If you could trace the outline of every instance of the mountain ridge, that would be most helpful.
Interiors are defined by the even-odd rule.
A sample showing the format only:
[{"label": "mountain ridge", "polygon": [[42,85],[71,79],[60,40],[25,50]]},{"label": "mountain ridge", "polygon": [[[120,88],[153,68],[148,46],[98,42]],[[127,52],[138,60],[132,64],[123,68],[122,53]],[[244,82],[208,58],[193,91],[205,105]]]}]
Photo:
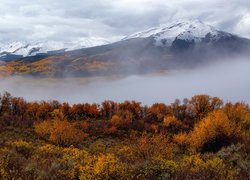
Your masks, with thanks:
[{"label": "mountain ridge", "polygon": [[222,36],[228,37],[237,36],[220,30],[219,30],[212,26],[204,23],[199,20],[195,19],[182,19],[176,21],[165,24],[161,24],[160,26],[152,28],[139,32],[135,33],[124,38],[121,40],[126,40],[136,38],[145,38],[152,37],[155,41],[155,45],[158,46],[165,46],[170,47],[175,39],[179,39],[182,40],[199,42],[203,40],[204,39],[209,37],[211,41],[215,41],[221,37]]},{"label": "mountain ridge", "polygon": [[103,38],[92,37],[90,38],[81,38],[76,41],[68,42],[47,41],[35,42],[29,43],[31,42],[19,41],[15,41],[10,43],[0,44],[0,59],[5,60],[11,60],[16,58],[21,58],[29,56],[33,56],[41,54],[55,54],[74,50],[79,49],[86,48],[108,44],[111,42]]},{"label": "mountain ridge", "polygon": [[[164,31],[152,31],[143,37],[139,37],[135,34],[114,43],[93,47],[73,50],[73,51],[62,52],[54,54],[45,54],[20,58],[16,60],[0,64],[0,75],[5,76],[17,76],[54,77],[60,78],[69,76],[78,77],[108,76],[113,75],[126,75],[143,74],[151,72],[164,70],[169,71],[177,69],[192,68],[200,65],[238,56],[239,55],[249,55],[250,45],[250,40],[239,36],[216,29],[201,22],[196,21],[194,22],[189,22],[182,24],[178,23],[173,26],[164,27]],[[173,30],[174,27],[175,35],[169,29]],[[172,36],[168,36],[169,31]]]}]

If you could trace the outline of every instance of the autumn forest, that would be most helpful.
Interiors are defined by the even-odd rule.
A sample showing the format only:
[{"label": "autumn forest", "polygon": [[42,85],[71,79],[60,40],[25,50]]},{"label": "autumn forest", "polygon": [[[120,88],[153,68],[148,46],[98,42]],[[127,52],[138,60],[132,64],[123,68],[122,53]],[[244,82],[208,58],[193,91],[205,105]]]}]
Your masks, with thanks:
[{"label": "autumn forest", "polygon": [[156,103],[150,106],[146,106],[134,101],[127,101],[120,103],[108,101],[98,104],[81,103],[72,105],[55,101],[28,102],[22,98],[14,97],[7,92],[0,95],[0,179],[181,179],[249,179],[250,161],[249,153],[250,149],[250,109],[248,104],[242,103],[225,103],[219,98],[206,95],[196,95],[189,99],[177,100],[171,104]]}]

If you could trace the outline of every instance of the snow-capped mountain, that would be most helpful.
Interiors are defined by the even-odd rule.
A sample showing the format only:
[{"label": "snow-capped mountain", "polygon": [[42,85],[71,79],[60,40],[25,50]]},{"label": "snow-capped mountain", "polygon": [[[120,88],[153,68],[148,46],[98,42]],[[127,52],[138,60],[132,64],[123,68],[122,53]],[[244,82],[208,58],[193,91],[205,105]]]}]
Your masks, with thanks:
[{"label": "snow-capped mountain", "polygon": [[[68,76],[79,77],[99,76],[130,75],[140,74],[163,71],[168,71],[182,69],[188,69],[205,65],[205,64],[232,59],[237,60],[239,55],[242,57],[249,57],[250,47],[250,40],[245,38],[222,31],[196,20],[180,20],[128,36],[122,40],[112,43],[106,44],[110,42],[98,38],[82,39],[74,42],[64,43],[55,42],[27,43],[16,42],[8,45],[0,45],[0,77],[3,76],[13,75],[43,77],[64,77]],[[60,52],[65,52],[65,55],[61,56]],[[97,45],[108,44],[103,47]],[[87,48],[91,46],[97,46],[99,47]],[[70,51],[70,50],[79,49],[76,51]],[[10,60],[16,60],[14,63]],[[46,52],[46,54],[38,54]],[[1,51],[3,56],[1,58]]]},{"label": "snow-capped mountain", "polygon": [[[178,40],[183,40],[187,43],[208,42],[212,42],[226,38],[235,37],[235,35],[225,32],[219,30],[198,20],[183,19],[158,26],[144,31],[135,33],[126,37],[119,42],[121,42],[125,40],[143,38],[153,38],[155,46],[166,47],[170,47],[174,44],[175,45]],[[66,42],[49,41],[43,42],[15,42],[4,44],[0,42],[0,60],[8,60],[17,59],[22,57],[33,56],[45,53],[52,54],[74,50],[79,49],[92,47],[96,46],[105,45],[111,43],[107,40],[103,38],[95,37],[91,37],[89,38],[81,38],[76,41]]]},{"label": "snow-capped mountain", "polygon": [[68,42],[47,41],[45,42],[35,42],[31,43],[25,42],[14,42],[5,44],[1,43],[0,44],[0,57],[3,57],[8,55],[17,56],[27,57],[28,56],[33,56],[37,54],[54,52],[56,51],[61,52],[90,47],[98,46],[111,43],[107,40],[102,38],[90,37],[92,38],[82,38],[76,41]]},{"label": "snow-capped mountain", "polygon": [[185,20],[180,20],[165,24],[160,25],[159,27],[155,27],[144,31],[135,33],[124,38],[123,40],[125,40],[137,38],[143,38],[152,37],[154,40],[156,46],[165,46],[170,47],[175,40],[180,39],[178,40],[183,40],[189,42],[200,42],[204,40],[209,41],[215,41],[223,37],[229,37],[233,36],[233,35],[229,33],[223,32],[217,29],[198,20],[197,20],[183,19]]}]

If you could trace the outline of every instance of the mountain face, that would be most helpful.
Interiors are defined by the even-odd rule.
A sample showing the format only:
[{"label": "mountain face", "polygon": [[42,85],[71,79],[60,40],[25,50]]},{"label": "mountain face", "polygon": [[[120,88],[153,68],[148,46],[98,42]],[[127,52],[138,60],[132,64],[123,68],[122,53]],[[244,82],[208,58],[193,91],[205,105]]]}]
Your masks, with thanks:
[{"label": "mountain face", "polygon": [[93,37],[91,38],[84,38],[77,40],[79,41],[67,42],[57,42],[55,41],[37,42],[30,43],[26,42],[14,42],[3,44],[0,43],[0,60],[4,60],[6,61],[20,58],[30,56],[32,56],[44,54],[56,54],[64,52],[71,51],[76,49],[87,48],[111,43],[107,40],[102,38],[97,38]]},{"label": "mountain face", "polygon": [[130,35],[124,38],[123,40],[130,40],[140,38],[151,38],[153,41],[153,45],[160,48],[170,49],[179,51],[182,50],[186,51],[196,49],[201,50],[201,48],[207,48],[207,50],[213,49],[216,51],[220,51],[224,49],[226,51],[230,49],[234,52],[237,52],[237,50],[242,50],[249,47],[249,40],[245,39],[233,34],[219,30],[198,20],[180,20],[170,23],[161,25],[157,27]]},{"label": "mountain face", "polygon": [[142,74],[160,71],[169,71],[179,69],[191,68],[216,61],[225,60],[230,56],[231,59],[240,55],[245,55],[249,56],[250,44],[250,40],[225,32],[216,29],[197,20],[184,20],[166,24],[140,32],[136,33],[126,37],[120,41],[110,44],[100,46],[69,51],[57,52],[57,54],[38,54],[35,56],[29,56],[12,61],[0,63],[0,74],[5,76],[14,75],[44,77],[66,77],[71,76],[76,77],[84,77],[122,75]]},{"label": "mountain face", "polygon": [[191,43],[198,43],[206,41],[207,42],[215,42],[223,38],[229,38],[234,36],[232,34],[220,31],[211,26],[207,25],[202,22],[198,20],[181,20],[173,22],[166,24],[161,25],[158,27],[152,28],[148,30],[136,33],[126,37],[122,40],[125,40],[137,38],[144,38],[153,37],[155,46],[164,47],[171,47],[175,42],[179,40]]}]

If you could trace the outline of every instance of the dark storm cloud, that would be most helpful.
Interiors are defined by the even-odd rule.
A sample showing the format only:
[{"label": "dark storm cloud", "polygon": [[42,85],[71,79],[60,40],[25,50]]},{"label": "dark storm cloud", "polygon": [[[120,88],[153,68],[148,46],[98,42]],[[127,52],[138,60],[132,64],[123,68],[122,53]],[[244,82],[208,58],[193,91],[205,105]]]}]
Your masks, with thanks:
[{"label": "dark storm cloud", "polygon": [[84,0],[76,0],[72,1],[64,0],[55,0],[51,1],[47,0],[27,1],[29,0],[0,0],[0,41],[29,40],[74,40],[80,37],[95,36],[114,39],[118,39],[125,35],[170,21],[182,18],[197,18],[212,25],[224,30],[250,38],[250,1],[248,0],[166,0]]}]

